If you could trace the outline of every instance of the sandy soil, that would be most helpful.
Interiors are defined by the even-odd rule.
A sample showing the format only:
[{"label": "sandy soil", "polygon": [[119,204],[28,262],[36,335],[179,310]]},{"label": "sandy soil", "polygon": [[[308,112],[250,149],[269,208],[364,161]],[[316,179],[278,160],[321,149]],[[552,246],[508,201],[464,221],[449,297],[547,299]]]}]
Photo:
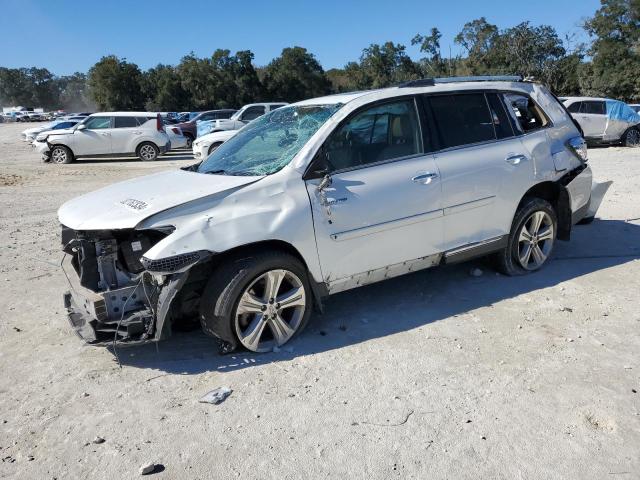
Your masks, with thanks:
[{"label": "sandy soil", "polygon": [[[150,164],[132,161],[83,161],[66,167],[43,164],[29,146],[17,139],[23,125],[3,124],[0,133],[0,479],[138,478],[138,468],[147,461],[161,464],[157,478],[331,478],[640,479],[640,321],[640,150],[613,148],[591,150],[591,164],[597,181],[615,181],[593,225],[576,227],[571,243],[560,242],[553,261],[541,272],[521,278],[502,277],[480,261],[413,274],[331,297],[324,315],[315,315],[307,331],[278,354],[218,356],[212,342],[199,332],[179,333],[160,345],[120,350],[122,370],[108,349],[84,346],[68,327],[61,297],[67,285],[58,265],[61,258],[56,210],[65,200],[112,182],[190,163],[187,154]],[[219,406],[197,403],[200,396],[221,385],[234,389],[232,395]],[[476,266],[485,272],[478,278],[468,274]],[[91,443],[98,436],[106,440],[100,444]]]}]

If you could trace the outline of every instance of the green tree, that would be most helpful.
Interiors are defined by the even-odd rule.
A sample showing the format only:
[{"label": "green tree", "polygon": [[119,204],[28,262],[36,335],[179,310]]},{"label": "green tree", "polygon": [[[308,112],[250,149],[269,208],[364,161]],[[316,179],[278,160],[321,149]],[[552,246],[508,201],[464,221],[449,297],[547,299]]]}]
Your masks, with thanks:
[{"label": "green tree", "polygon": [[140,110],[144,108],[145,99],[141,87],[141,79],[142,75],[137,65],[120,59],[113,55],[103,57],[89,70],[88,77],[89,94],[99,109],[108,111],[117,110]]},{"label": "green tree", "polygon": [[159,64],[143,73],[141,80],[141,89],[146,99],[145,106],[146,110],[153,111],[182,111],[188,107],[189,101],[187,92],[183,89],[180,78],[173,66]]},{"label": "green tree", "polygon": [[465,49],[467,53],[465,61],[465,65],[469,74],[474,75],[479,75],[492,73],[497,66],[492,64],[491,54],[494,50],[495,43],[499,35],[498,26],[488,23],[485,16],[465,24],[461,32],[455,37],[454,41]]},{"label": "green tree", "polygon": [[447,75],[454,75],[452,58],[447,62],[442,58],[440,40],[442,36],[441,32],[436,28],[432,28],[429,35],[416,34],[411,41],[411,45],[419,45],[420,50],[425,56],[420,61],[420,65],[423,72],[423,76],[437,77]]},{"label": "green tree", "polygon": [[359,63],[351,62],[345,66],[345,71],[350,87],[355,89],[380,88],[391,86],[405,81],[421,78],[420,70],[407,54],[405,45],[387,42],[383,44],[372,44],[363,50]]},{"label": "green tree", "polygon": [[585,23],[585,29],[594,40],[588,53],[593,57],[588,67],[583,68],[581,77],[583,90],[588,94],[593,95],[612,97],[626,101],[640,101],[640,0],[601,0],[601,8],[597,10],[594,16]]},{"label": "green tree", "polygon": [[276,101],[278,100],[291,102],[323,95],[330,92],[331,86],[325,75],[321,66],[312,54],[302,47],[284,48],[281,55],[270,62],[264,70],[264,83],[270,100]]}]

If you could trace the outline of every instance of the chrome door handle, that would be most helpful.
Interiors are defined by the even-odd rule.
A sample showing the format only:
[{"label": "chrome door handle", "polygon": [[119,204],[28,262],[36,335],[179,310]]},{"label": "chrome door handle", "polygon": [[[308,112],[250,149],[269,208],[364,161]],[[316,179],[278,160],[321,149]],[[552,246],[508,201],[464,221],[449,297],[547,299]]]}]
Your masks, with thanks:
[{"label": "chrome door handle", "polygon": [[528,160],[528,158],[524,155],[510,155],[505,159],[507,163],[509,163],[513,165],[517,165]]},{"label": "chrome door handle", "polygon": [[410,179],[414,182],[424,184],[429,184],[433,179],[438,178],[438,173],[427,172],[415,176]]},{"label": "chrome door handle", "polygon": [[111,134],[107,133],[101,133],[102,136],[108,136]]}]

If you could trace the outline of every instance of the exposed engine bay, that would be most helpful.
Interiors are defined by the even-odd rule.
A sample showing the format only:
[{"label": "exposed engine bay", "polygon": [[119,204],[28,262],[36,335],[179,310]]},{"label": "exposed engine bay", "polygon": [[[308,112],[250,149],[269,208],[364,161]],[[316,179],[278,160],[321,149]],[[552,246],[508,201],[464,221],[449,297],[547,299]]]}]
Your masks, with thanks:
[{"label": "exposed engine bay", "polygon": [[[205,277],[197,274],[190,276],[192,266],[209,258],[209,252],[198,252],[176,256],[158,261],[150,261],[142,255],[169,233],[155,230],[77,231],[62,226],[62,242],[65,255],[63,267],[71,289],[63,296],[71,325],[79,336],[92,345],[116,342],[122,344],[136,344],[160,340],[171,334],[171,324],[181,319],[197,320],[197,308],[199,296]],[[186,280],[190,277],[189,287],[185,288]]]}]

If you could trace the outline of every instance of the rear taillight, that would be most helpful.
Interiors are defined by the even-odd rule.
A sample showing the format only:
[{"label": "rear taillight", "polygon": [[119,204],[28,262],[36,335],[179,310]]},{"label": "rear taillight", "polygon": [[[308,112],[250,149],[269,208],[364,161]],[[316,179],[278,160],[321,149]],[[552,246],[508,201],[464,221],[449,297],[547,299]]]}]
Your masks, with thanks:
[{"label": "rear taillight", "polygon": [[180,130],[178,128],[172,127],[171,130],[172,130],[174,134],[179,135],[181,134]]},{"label": "rear taillight", "polygon": [[586,141],[581,137],[575,137],[568,140],[567,144],[571,151],[583,162],[587,162],[588,158],[588,151]]},{"label": "rear taillight", "polygon": [[161,132],[165,132],[165,131],[161,116],[159,113],[157,116],[157,130]]}]

